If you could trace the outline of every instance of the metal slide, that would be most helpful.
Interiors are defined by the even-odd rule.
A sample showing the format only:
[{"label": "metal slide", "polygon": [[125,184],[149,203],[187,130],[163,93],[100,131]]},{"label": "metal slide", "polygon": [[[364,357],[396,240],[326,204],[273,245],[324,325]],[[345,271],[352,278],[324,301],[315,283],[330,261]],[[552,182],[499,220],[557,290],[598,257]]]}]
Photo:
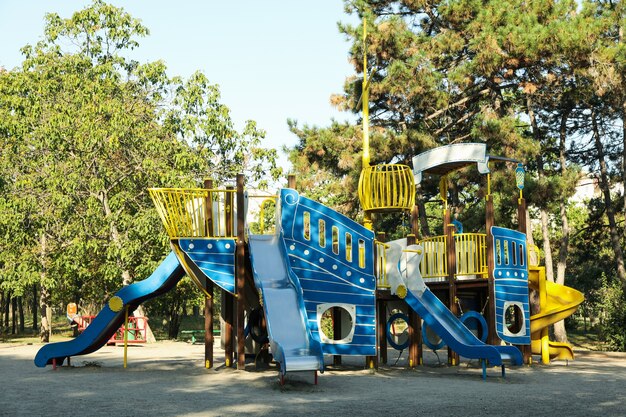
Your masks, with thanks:
[{"label": "metal slide", "polygon": [[278,235],[249,235],[249,243],[254,279],[256,285],[261,294],[271,348],[274,359],[280,364],[281,381],[287,372],[312,371],[323,371],[323,355],[320,343],[312,337],[308,323],[300,286],[297,278],[287,265],[286,256],[283,240]]},{"label": "metal slide", "polygon": [[[514,346],[495,346],[486,344],[481,341],[426,287],[419,271],[419,265],[422,255],[415,254],[412,259],[407,260],[406,273],[402,274],[405,280],[408,291],[405,300],[410,307],[414,309],[432,330],[439,335],[450,348],[461,356],[470,359],[480,359],[483,364],[483,377],[485,377],[485,360],[491,365],[499,365],[504,366],[504,362],[508,361],[514,365],[520,365],[524,362],[520,350]],[[407,248],[421,250],[420,246],[410,246]]]},{"label": "metal slide", "polygon": [[[79,336],[72,340],[64,342],[52,343],[43,346],[38,352],[34,361],[36,366],[44,367],[55,359],[57,364],[61,365],[66,358],[78,355],[84,355],[95,351],[104,345],[124,322],[126,305],[131,313],[140,303],[169,291],[178,283],[185,273],[175,254],[171,252],[157,268],[149,278],[121,288]],[[112,304],[117,311],[110,309]],[[114,298],[118,303],[113,303]]]}]

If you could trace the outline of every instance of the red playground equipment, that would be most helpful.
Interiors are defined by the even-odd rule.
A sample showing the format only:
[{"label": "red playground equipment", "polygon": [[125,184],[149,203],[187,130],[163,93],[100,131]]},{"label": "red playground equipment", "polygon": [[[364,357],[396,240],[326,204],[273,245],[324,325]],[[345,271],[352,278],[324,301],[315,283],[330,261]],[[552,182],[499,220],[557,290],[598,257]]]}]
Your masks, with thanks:
[{"label": "red playground equipment", "polygon": [[[146,339],[147,317],[131,316],[128,319],[128,332],[127,343],[131,343],[135,344],[140,343],[146,343]],[[82,333],[93,320],[97,316],[93,315],[77,315],[77,305],[74,303],[69,303],[67,307],[67,318],[73,326],[76,326],[78,333]],[[124,342],[124,332],[126,329],[123,323],[111,337],[106,345],[123,344]]]}]

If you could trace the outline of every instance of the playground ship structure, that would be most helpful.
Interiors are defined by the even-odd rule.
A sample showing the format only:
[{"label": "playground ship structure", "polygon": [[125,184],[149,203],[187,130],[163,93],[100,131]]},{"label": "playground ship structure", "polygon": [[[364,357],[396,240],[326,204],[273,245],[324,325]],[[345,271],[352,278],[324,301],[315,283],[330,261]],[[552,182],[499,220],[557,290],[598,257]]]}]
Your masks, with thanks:
[{"label": "playground ship structure", "polygon": [[[419,240],[416,233],[392,242],[376,241],[374,232],[335,211],[295,192],[295,177],[290,177],[289,186],[273,197],[249,195],[244,189],[244,175],[238,175],[236,187],[215,188],[210,180],[200,189],[153,189],[149,190],[171,241],[172,252],[149,278],[121,289],[75,340],[45,345],[35,357],[36,366],[57,365],[72,356],[93,352],[108,342],[138,304],[172,289],[186,273],[206,295],[206,329],[213,329],[212,299],[216,288],[221,289],[225,364],[245,368],[246,353],[268,346],[278,366],[281,382],[290,373],[316,373],[324,371],[325,357],[332,355],[335,364],[340,363],[342,354],[364,356],[370,368],[387,361],[387,342],[400,349],[409,348],[409,367],[422,364],[422,342],[432,348],[448,347],[448,363],[458,365],[460,357],[480,360],[485,378],[487,366],[516,365],[531,362],[531,354],[541,355],[542,361],[574,358],[570,346],[548,341],[547,326],[572,314],[583,299],[578,291],[546,281],[543,267],[529,264],[525,225],[525,204],[520,191],[518,231],[493,226],[493,204],[489,188],[489,159],[484,144],[458,144],[437,148],[414,157],[411,176],[403,166],[374,166],[363,172],[359,192],[368,219],[372,213],[388,211],[411,211],[415,225],[414,188],[424,174],[443,175],[475,163],[480,173],[487,175],[486,212],[486,233],[464,233],[453,222],[444,198],[444,235]],[[266,233],[262,224],[257,234],[250,231],[246,207],[254,205],[262,209],[249,214],[262,220],[266,217],[262,211],[270,204],[276,204],[276,220],[272,233]],[[406,320],[409,335],[400,347],[390,329],[398,318]],[[205,367],[213,367],[213,331],[205,332]],[[529,288],[539,293],[539,311],[531,316],[529,302]],[[523,169],[517,168],[518,187],[523,188]],[[442,341],[434,344],[429,334],[436,334]]]}]

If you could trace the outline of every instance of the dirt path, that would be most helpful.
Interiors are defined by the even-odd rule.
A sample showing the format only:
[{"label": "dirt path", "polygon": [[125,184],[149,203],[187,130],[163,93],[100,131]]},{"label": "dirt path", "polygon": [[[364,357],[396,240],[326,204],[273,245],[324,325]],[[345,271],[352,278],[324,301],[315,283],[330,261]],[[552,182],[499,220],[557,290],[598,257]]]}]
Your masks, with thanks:
[{"label": "dirt path", "polygon": [[[36,368],[32,361],[40,346],[0,344],[0,416],[159,416],[308,415],[322,416],[335,415],[356,416],[369,415],[396,416],[555,416],[626,416],[626,354],[590,352],[579,352],[576,362],[508,369],[506,379],[501,378],[499,368],[489,369],[487,382],[481,381],[479,368],[462,364],[458,367],[437,366],[434,356],[427,357],[431,364],[412,370],[389,366],[376,372],[361,369],[360,360],[342,369],[329,369],[319,377],[319,385],[293,381],[282,388],[278,385],[276,370],[256,371],[239,371],[223,368],[222,351],[216,351],[217,369],[208,371],[203,368],[203,346],[177,342],[160,343],[129,348],[129,368],[123,369],[123,347],[107,347],[87,356],[73,358],[72,367],[64,367],[57,370]],[[396,361],[390,350],[391,363]]]}]

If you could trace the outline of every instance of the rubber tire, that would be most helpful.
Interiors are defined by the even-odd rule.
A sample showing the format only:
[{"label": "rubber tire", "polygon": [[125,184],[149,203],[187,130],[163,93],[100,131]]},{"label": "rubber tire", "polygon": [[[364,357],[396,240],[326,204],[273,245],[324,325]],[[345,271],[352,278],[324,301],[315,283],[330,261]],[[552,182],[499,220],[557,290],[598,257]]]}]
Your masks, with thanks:
[{"label": "rubber tire", "polygon": [[422,324],[422,337],[424,344],[426,344],[430,349],[434,351],[442,348],[445,346],[445,342],[441,338],[438,344],[436,344],[436,345],[429,340],[427,330],[428,326],[425,320]]},{"label": "rubber tire", "polygon": [[397,350],[401,351],[406,349],[409,345],[409,338],[404,342],[406,343],[399,344],[394,341],[391,332],[391,326],[394,321],[398,319],[403,319],[408,325],[409,321],[408,316],[403,313],[396,313],[391,315],[387,321],[386,326],[386,332],[387,340],[390,346]]},{"label": "rubber tire", "polygon": [[478,327],[480,337],[477,338],[486,344],[488,333],[488,328],[486,320],[483,315],[482,315],[476,311],[468,311],[462,315],[459,319],[467,328],[471,330],[471,328],[465,323],[471,320],[475,320],[478,322],[479,328]]}]

